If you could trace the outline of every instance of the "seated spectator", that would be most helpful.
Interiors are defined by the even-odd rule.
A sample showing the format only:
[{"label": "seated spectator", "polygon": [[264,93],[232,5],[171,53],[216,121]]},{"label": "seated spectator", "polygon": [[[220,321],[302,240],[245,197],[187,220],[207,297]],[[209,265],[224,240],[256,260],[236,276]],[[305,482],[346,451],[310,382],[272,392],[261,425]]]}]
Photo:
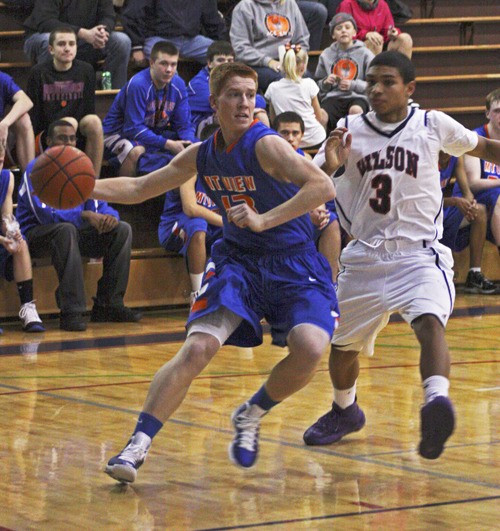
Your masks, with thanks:
[{"label": "seated spectator", "polygon": [[287,45],[281,65],[285,77],[270,84],[266,90],[265,97],[270,103],[270,115],[272,122],[277,115],[287,111],[296,111],[305,123],[305,131],[300,144],[301,148],[315,147],[322,143],[326,137],[325,127],[328,120],[326,112],[321,109],[318,98],[319,88],[315,81],[309,78],[303,78],[307,66],[308,58],[307,52],[298,45]]},{"label": "seated spectator", "polygon": [[[217,123],[214,111],[210,105],[209,96],[210,95],[209,84],[210,71],[217,65],[234,61],[234,52],[229,42],[225,41],[215,41],[209,47],[207,53],[207,66],[201,69],[190,81],[187,88],[192,121],[196,131],[197,136],[200,137],[201,133],[205,127],[213,123]],[[266,111],[266,103],[264,99],[261,95],[257,95],[254,113],[254,117],[258,119],[269,126],[269,121]]]},{"label": "seated spectator", "polygon": [[329,27],[333,42],[329,47],[322,52],[319,58],[315,74],[320,90],[319,96],[322,108],[328,113],[328,130],[335,129],[338,120],[348,114],[357,114],[367,112],[370,108],[365,92],[367,84],[365,78],[368,67],[374,56],[361,40],[354,40],[357,30],[356,24],[352,16],[346,13],[339,13],[331,19]]},{"label": "seated spectator", "polygon": [[209,97],[210,93],[209,88],[209,83],[210,71],[216,66],[228,62],[234,62],[234,53],[230,43],[227,41],[215,41],[207,48],[207,64],[190,81],[187,87],[188,96],[192,122],[199,137],[198,127],[200,123],[213,115],[214,111],[210,104]]},{"label": "seated spectator", "polygon": [[258,74],[259,89],[264,93],[271,82],[279,80],[282,76],[279,52],[279,47],[291,42],[299,45],[306,53],[309,49],[309,33],[303,17],[295,1],[291,0],[242,0],[233,9],[230,33],[231,42],[236,55],[236,60],[251,66]]},{"label": "seated spectator", "polygon": [[[466,173],[470,189],[478,203],[482,204],[486,207],[488,219],[487,239],[500,248],[500,165],[489,162],[482,159],[477,159],[466,155],[464,159]],[[478,135],[498,141],[500,141],[500,89],[495,89],[486,96],[486,115],[488,122],[482,126],[475,129]]]},{"label": "seated spectator", "polygon": [[53,30],[49,36],[49,51],[53,59],[49,61],[35,65],[30,72],[27,85],[27,92],[34,104],[30,114],[36,138],[36,154],[38,155],[46,149],[44,134],[51,122],[62,118],[71,123],[77,132],[77,146],[86,152],[93,163],[96,175],[100,175],[103,153],[103,134],[101,120],[95,113],[95,73],[92,66],[75,58],[77,54],[77,39],[75,31],[69,26],[62,26]]},{"label": "seated spectator", "polygon": [[496,292],[496,285],[486,278],[481,271],[483,250],[486,239],[487,225],[487,214],[485,205],[477,203],[469,187],[466,174],[465,174],[463,157],[453,157],[441,151],[439,155],[439,160],[441,179],[441,189],[445,189],[452,177],[456,178],[456,186],[460,193],[456,193],[450,197],[444,197],[443,224],[443,234],[441,242],[455,252],[463,251],[469,244],[470,252],[470,266],[465,285],[465,293],[491,294]]},{"label": "seated spectator", "polygon": [[179,56],[178,50],[171,42],[159,41],[153,47],[149,61],[150,66],[133,76],[127,84],[120,91],[103,121],[105,156],[114,167],[118,169],[118,174],[131,176],[147,173],[164,166],[178,153],[197,140],[192,123],[185,82],[176,74]]},{"label": "seated spectator", "polygon": [[214,242],[222,236],[222,218],[216,205],[207,195],[202,184],[195,176],[179,188],[166,193],[165,202],[158,229],[159,242],[166,250],[176,252],[185,257],[187,267],[191,283],[190,304],[192,304],[202,284],[202,280],[211,246]]},{"label": "seated spectator", "polygon": [[43,332],[45,329],[37,312],[33,294],[33,282],[31,260],[28,246],[20,231],[19,225],[13,214],[13,204],[14,176],[10,171],[2,169],[5,155],[5,142],[0,140],[0,209],[2,220],[0,238],[0,277],[10,281],[15,280],[21,304],[19,315],[25,332]]},{"label": "seated spectator", "polygon": [[402,33],[400,29],[396,27],[390,10],[385,0],[343,0],[338,9],[338,12],[344,12],[352,15],[356,23],[358,31],[355,38],[365,42],[366,46],[376,55],[385,50],[399,51],[411,59],[413,43],[411,36],[407,33]]},{"label": "seated spectator", "polygon": [[[124,306],[123,301],[128,282],[131,252],[132,232],[130,225],[119,220],[118,212],[103,201],[89,200],[78,207],[66,210],[58,210],[45,205],[34,195],[30,175],[35,161],[31,161],[24,175],[19,192],[17,214],[23,235],[26,237],[33,257],[51,256],[59,281],[59,285],[56,291],[56,301],[60,311],[60,329],[70,331],[84,331],[87,327],[82,315],[86,308],[86,300],[82,261],[82,257],[103,258],[103,275],[99,281],[91,315],[91,322],[135,322],[140,320],[142,314]],[[70,123],[61,120],[51,124],[47,131],[47,146],[76,145],[76,132]]]},{"label": "seated spectator", "polygon": [[48,44],[50,32],[62,25],[72,26],[78,38],[78,46],[77,59],[91,63],[95,68],[98,60],[104,59],[103,70],[111,73],[112,88],[119,89],[127,82],[127,72],[131,48],[130,38],[123,32],[114,31],[116,16],[112,0],[67,0],[63,2],[59,0],[35,0],[35,5],[31,14],[24,23],[26,33],[24,47],[24,51],[33,63],[41,63],[51,60]]},{"label": "seated spectator", "polygon": [[[11,77],[0,71],[0,143],[5,146],[6,151],[9,151],[10,146],[15,147],[15,153],[9,152],[9,164],[15,164],[16,159],[22,171],[23,171],[35,155],[35,144],[32,124],[28,113],[34,104],[23,90],[15,83]],[[8,106],[10,109],[6,112]]]},{"label": "seated spectator", "polygon": [[[341,248],[341,238],[340,227],[336,210],[335,201],[332,200],[314,210],[310,214],[312,223],[315,225],[314,238],[317,247],[319,251],[329,262],[332,272],[332,280],[335,284],[339,269],[339,259]],[[305,130],[305,125],[300,115],[291,111],[280,113],[273,121],[273,128],[300,154],[310,159],[310,155],[306,153],[299,147],[301,143]]]},{"label": "seated spectator", "polygon": [[156,42],[166,40],[175,44],[183,58],[190,58],[204,64],[206,60],[208,46],[215,40],[222,40],[227,38],[227,30],[222,16],[218,11],[216,0],[129,0],[122,11],[122,19],[125,32],[131,37],[133,50],[132,55],[134,62],[140,64],[150,57],[152,48]]}]

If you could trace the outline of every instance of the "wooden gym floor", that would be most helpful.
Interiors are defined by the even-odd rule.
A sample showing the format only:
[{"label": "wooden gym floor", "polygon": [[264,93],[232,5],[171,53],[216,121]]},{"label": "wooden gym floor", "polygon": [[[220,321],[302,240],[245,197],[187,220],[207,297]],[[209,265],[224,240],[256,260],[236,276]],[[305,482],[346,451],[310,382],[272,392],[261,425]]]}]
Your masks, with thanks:
[{"label": "wooden gym floor", "polygon": [[229,416],[233,408],[252,395],[285,351],[270,345],[268,333],[263,346],[255,349],[223,348],[208,368],[193,384],[185,402],[158,436],[134,486],[119,486],[102,472],[107,460],[121,449],[131,432],[153,374],[163,362],[173,356],[182,340],[186,310],[147,313],[140,324],[92,324],[84,335],[59,331],[57,320],[47,322],[48,330],[42,337],[20,333],[18,322],[3,323],[4,333],[0,338],[0,530],[51,529],[181,530],[220,529],[378,529],[382,530],[449,529],[498,529],[500,496],[500,377],[499,362],[500,296],[459,296],[447,333],[453,359],[451,395],[457,410],[457,428],[440,460],[428,462],[418,457],[419,413],[422,397],[418,372],[418,346],[407,324],[392,322],[379,336],[374,359],[363,359],[357,397],[367,416],[366,428],[331,447],[309,448],[302,443],[302,431],[330,406],[331,396],[326,355],[317,374],[309,386],[276,408],[262,423],[260,459],[254,468],[245,472],[231,465],[226,452],[231,436]]}]

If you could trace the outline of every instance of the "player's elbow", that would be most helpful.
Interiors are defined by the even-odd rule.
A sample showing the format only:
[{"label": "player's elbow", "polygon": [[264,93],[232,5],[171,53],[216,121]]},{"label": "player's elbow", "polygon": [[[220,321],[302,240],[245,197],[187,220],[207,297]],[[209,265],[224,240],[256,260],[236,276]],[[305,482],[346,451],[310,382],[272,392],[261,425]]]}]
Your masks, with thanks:
[{"label": "player's elbow", "polygon": [[336,192],[335,187],[331,178],[326,176],[323,180],[322,186],[323,196],[323,202],[327,202],[334,199],[336,196]]}]

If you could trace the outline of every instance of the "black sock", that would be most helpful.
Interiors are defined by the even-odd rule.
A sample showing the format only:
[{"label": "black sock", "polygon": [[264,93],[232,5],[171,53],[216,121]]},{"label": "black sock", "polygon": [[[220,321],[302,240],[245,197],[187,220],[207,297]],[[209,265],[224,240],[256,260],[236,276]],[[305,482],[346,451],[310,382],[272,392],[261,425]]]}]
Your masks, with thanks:
[{"label": "black sock", "polygon": [[33,281],[34,280],[30,279],[25,281],[19,282],[17,283],[17,287],[20,300],[22,305],[29,302],[33,301]]}]

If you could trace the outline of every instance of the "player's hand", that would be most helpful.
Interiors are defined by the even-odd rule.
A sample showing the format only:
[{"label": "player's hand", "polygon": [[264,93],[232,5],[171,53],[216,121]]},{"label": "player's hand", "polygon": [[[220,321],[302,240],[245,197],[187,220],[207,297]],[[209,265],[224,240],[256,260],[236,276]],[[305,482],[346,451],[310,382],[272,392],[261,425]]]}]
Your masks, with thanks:
[{"label": "player's hand", "polygon": [[341,79],[338,85],[338,88],[343,91],[349,91],[351,86],[352,80],[348,79]]},{"label": "player's hand", "polygon": [[82,218],[86,220],[91,226],[95,228],[98,233],[101,234],[109,232],[115,228],[118,224],[118,220],[114,216],[107,214],[102,214],[90,211],[82,211]]},{"label": "player's hand", "polygon": [[365,40],[369,42],[371,44],[375,46],[382,46],[383,44],[383,38],[381,34],[377,32],[368,32],[366,35]]},{"label": "player's hand", "polygon": [[469,200],[463,197],[456,197],[456,205],[465,218],[469,221],[473,221],[477,216],[478,212],[478,208],[477,203],[475,199]]},{"label": "player's hand", "polygon": [[331,85],[337,85],[339,80],[338,75],[337,77],[334,73],[328,75],[324,82]]},{"label": "player's hand", "polygon": [[175,155],[176,155],[185,149],[191,144],[191,142],[182,140],[167,140],[165,143],[164,148],[169,151]]},{"label": "player's hand", "polygon": [[227,212],[228,221],[233,223],[241,228],[248,228],[254,232],[262,232],[265,228],[263,222],[262,217],[252,209],[245,203],[231,207]]},{"label": "player's hand", "polygon": [[388,37],[391,41],[393,41],[398,37],[399,33],[397,29],[395,27],[391,26],[388,29],[387,33]]},{"label": "player's hand", "polygon": [[327,226],[330,218],[330,212],[326,209],[325,205],[322,205],[313,210],[309,212],[311,221],[320,231]]},{"label": "player's hand", "polygon": [[10,254],[14,254],[20,251],[21,247],[24,243],[24,241],[21,236],[21,241],[19,241],[15,238],[11,238],[1,237],[0,242],[3,246],[9,253]]},{"label": "player's hand", "polygon": [[345,127],[338,127],[330,133],[325,146],[325,154],[327,173],[332,173],[345,164],[346,161],[349,155],[352,141],[352,136]]},{"label": "player's hand", "polygon": [[280,72],[281,68],[280,62],[276,60],[270,60],[268,64],[268,67],[276,72]]},{"label": "player's hand", "polygon": [[146,67],[147,65],[147,60],[145,55],[143,51],[141,50],[134,50],[132,53],[132,59],[133,63],[137,66]]}]

